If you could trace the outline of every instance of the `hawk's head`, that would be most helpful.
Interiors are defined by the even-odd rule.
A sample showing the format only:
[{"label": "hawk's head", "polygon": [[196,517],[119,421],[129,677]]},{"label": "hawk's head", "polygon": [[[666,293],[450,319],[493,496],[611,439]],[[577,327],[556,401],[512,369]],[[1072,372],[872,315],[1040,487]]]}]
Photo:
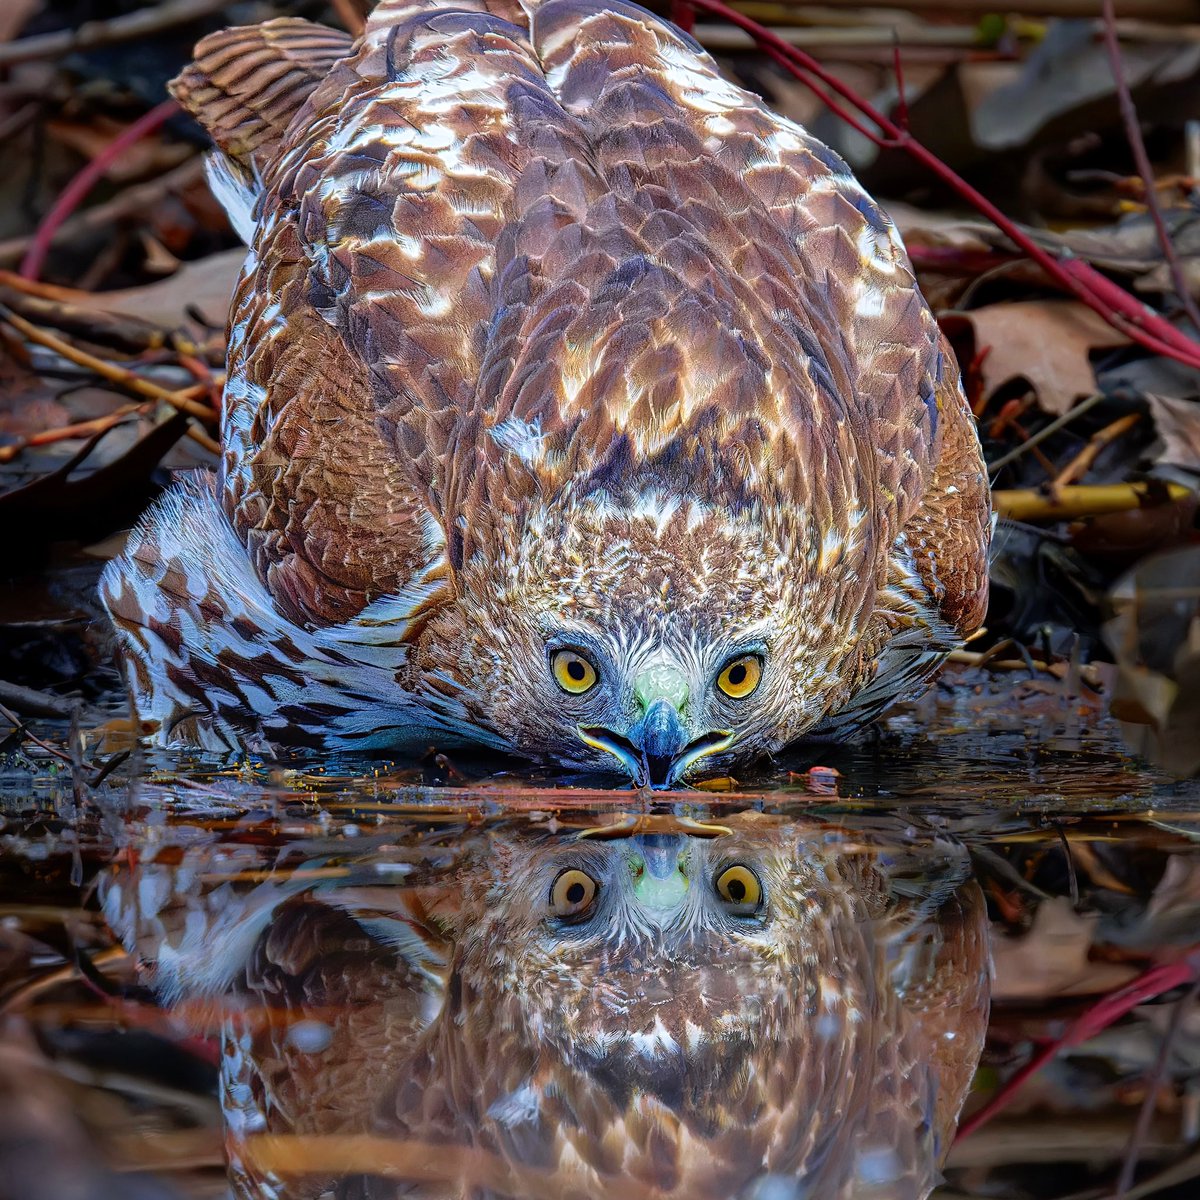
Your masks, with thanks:
[{"label": "hawk's head", "polygon": [[711,774],[723,765],[774,751],[815,724],[844,693],[855,662],[864,609],[875,575],[852,531],[837,540],[862,569],[821,574],[792,541],[795,525],[786,530],[756,507],[745,512],[648,491],[629,504],[598,493],[564,511],[548,506],[521,524],[497,561],[494,544],[478,573],[465,563],[456,581],[457,600],[433,618],[422,648],[421,672],[454,682],[449,703],[466,705],[468,718],[527,755],[604,771],[621,770],[640,784],[664,788],[702,771]]}]

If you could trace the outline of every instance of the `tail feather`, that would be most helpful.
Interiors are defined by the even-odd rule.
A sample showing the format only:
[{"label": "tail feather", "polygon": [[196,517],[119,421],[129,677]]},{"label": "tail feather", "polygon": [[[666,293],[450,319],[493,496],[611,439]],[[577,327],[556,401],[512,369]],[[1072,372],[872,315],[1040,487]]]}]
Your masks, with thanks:
[{"label": "tail feather", "polygon": [[349,35],[300,19],[282,18],[254,26],[229,28],[208,36],[197,45],[195,60],[169,85],[172,95],[193,115],[211,136],[217,151],[209,159],[209,183],[243,240],[249,243],[253,234],[253,212],[260,188],[263,167],[274,156],[292,120],[337,61],[352,52],[353,42]]}]

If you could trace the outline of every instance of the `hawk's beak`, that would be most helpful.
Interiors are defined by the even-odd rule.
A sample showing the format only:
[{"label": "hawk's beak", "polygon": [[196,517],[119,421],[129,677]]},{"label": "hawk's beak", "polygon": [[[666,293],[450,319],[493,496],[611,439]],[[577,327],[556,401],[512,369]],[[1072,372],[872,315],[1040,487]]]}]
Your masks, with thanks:
[{"label": "hawk's beak", "polygon": [[646,783],[652,787],[668,787],[673,778],[673,765],[686,746],[688,739],[687,731],[677,710],[665,697],[654,701],[635,725],[629,729],[628,738],[638,750],[646,768]]},{"label": "hawk's beak", "polygon": [[624,736],[600,727],[579,727],[579,735],[586,744],[607,751],[619,760],[638,785],[659,789],[669,788],[703,757],[730,748],[735,738],[729,730],[713,731],[691,741],[677,710],[666,699],[657,699]]},{"label": "hawk's beak", "polygon": [[632,873],[634,894],[645,907],[659,909],[677,909],[686,899],[689,886],[687,839],[677,835],[646,834],[633,837],[627,853],[627,860]]},{"label": "hawk's beak", "polygon": [[638,786],[661,789],[670,787],[701,758],[729,747],[736,740],[730,731],[713,731],[691,740],[682,715],[688,696],[688,683],[683,673],[668,663],[661,660],[650,665],[634,682],[634,691],[642,710],[641,718],[623,734],[601,727],[578,727],[579,735],[586,744],[606,751],[616,757]]}]

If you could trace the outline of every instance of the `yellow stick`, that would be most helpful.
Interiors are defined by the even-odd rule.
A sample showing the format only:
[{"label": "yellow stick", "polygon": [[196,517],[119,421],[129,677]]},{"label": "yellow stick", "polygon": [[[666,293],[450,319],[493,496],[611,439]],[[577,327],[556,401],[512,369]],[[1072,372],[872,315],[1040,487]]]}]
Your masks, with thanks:
[{"label": "yellow stick", "polygon": [[28,339],[97,374],[117,387],[140,396],[167,403],[179,411],[211,424],[215,423],[218,415],[212,407],[190,399],[185,391],[172,391],[139,376],[133,372],[87,353],[53,334],[39,328],[4,306],[0,304],[0,318]]},{"label": "yellow stick", "polygon": [[1126,484],[1065,486],[1046,493],[1036,489],[999,490],[992,493],[993,507],[1000,516],[1011,520],[1031,522],[1081,518],[1135,509],[1153,501],[1157,489],[1161,488],[1172,502],[1183,500],[1194,493],[1181,484],[1163,481],[1153,483],[1141,482]]}]

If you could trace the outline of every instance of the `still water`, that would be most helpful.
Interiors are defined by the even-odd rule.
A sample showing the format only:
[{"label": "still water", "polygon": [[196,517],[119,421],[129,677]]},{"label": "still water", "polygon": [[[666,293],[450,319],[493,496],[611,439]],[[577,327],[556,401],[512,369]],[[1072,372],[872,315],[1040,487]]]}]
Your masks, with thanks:
[{"label": "still water", "polygon": [[[700,791],[644,794],[467,761],[232,763],[133,758],[99,782],[28,743],[0,758],[0,1164],[0,1195],[26,1198],[327,1197],[743,1198],[765,1200],[920,1200],[923,1196],[1092,1199],[1114,1194],[1128,1157],[1131,1196],[1196,1196],[1200,1028],[1188,996],[1200,901],[1200,785],[1173,781],[1125,754],[1097,699],[1058,683],[963,677],[900,714],[855,747],[810,750],[762,775]],[[1039,1054],[1047,1065],[997,1104],[1002,1085]],[[963,1102],[970,1134],[952,1147]]]}]

